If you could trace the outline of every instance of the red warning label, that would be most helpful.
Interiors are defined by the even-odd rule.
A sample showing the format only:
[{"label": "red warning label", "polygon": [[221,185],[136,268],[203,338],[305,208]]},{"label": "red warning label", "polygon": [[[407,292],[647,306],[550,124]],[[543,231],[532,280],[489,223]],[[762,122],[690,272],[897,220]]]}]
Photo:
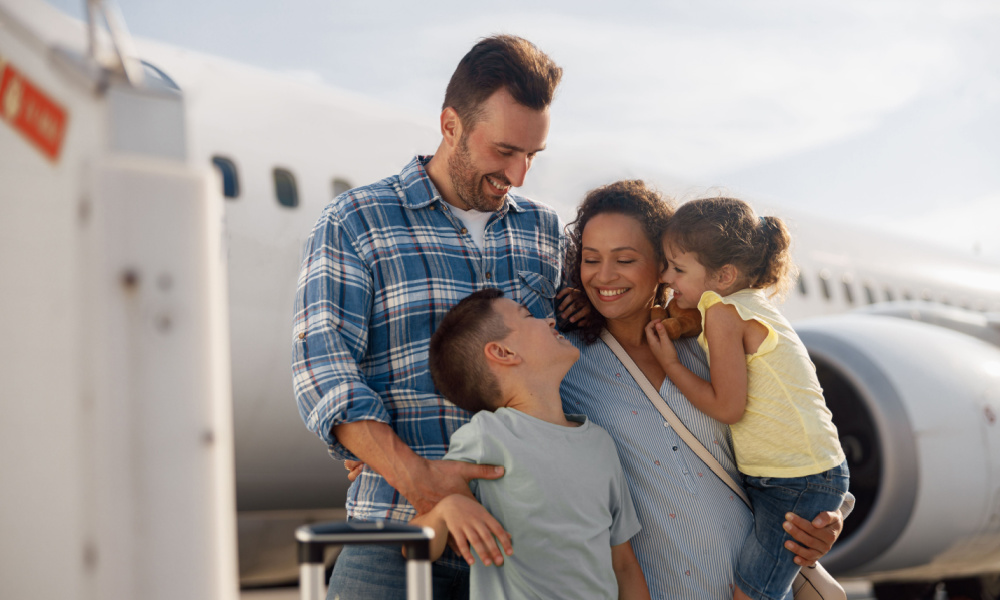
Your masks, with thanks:
[{"label": "red warning label", "polygon": [[29,80],[9,64],[0,64],[0,117],[21,134],[53,162],[57,161],[64,137],[67,119],[66,111]]}]

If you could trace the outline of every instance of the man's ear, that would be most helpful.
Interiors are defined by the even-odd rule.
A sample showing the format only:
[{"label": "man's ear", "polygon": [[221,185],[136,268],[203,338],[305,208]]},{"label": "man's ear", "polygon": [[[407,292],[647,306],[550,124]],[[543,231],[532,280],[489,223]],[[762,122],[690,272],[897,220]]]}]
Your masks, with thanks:
[{"label": "man's ear", "polygon": [[486,358],[489,363],[505,366],[514,366],[522,362],[522,358],[512,350],[500,342],[488,342],[484,348],[484,353]]},{"label": "man's ear", "polygon": [[444,141],[448,146],[454,148],[458,143],[461,138],[462,132],[462,123],[456,111],[451,107],[447,107],[441,112],[440,121],[441,133]]}]

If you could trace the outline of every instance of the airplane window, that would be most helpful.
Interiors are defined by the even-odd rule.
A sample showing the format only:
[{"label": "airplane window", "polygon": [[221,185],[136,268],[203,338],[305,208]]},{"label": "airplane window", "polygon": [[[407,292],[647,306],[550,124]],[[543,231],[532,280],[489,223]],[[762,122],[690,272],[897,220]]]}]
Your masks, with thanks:
[{"label": "airplane window", "polygon": [[868,304],[873,304],[877,302],[876,295],[875,291],[871,283],[865,283],[864,287],[866,298]]},{"label": "airplane window", "polygon": [[932,299],[931,295],[929,291],[925,289],[921,293],[920,298],[921,300],[926,302],[930,302]]},{"label": "airplane window", "polygon": [[806,285],[805,278],[804,274],[800,271],[797,276],[797,285],[799,293],[804,296],[807,295],[807,290]]},{"label": "airplane window", "polygon": [[903,299],[908,301],[913,299],[912,295],[908,289],[904,289],[901,294]]},{"label": "airplane window", "polygon": [[293,208],[297,207],[299,203],[296,184],[294,176],[290,171],[276,167],[273,172],[275,187],[275,191],[279,204],[286,207]]},{"label": "airplane window", "polygon": [[843,287],[845,300],[849,304],[854,304],[854,297],[852,287],[852,280],[850,275],[844,275],[842,279],[842,283]]},{"label": "airplane window", "polygon": [[891,288],[887,286],[884,290],[885,296],[886,301],[887,301],[891,302],[895,300],[895,295]]},{"label": "airplane window", "polygon": [[822,269],[819,274],[819,279],[820,287],[822,291],[823,295],[826,300],[831,300],[832,296],[829,280],[831,275],[827,269]]},{"label": "airplane window", "polygon": [[333,197],[336,197],[354,187],[346,180],[341,178],[335,178],[332,183],[333,191]]},{"label": "airplane window", "polygon": [[213,156],[212,161],[213,165],[218,168],[222,175],[223,181],[223,193],[226,198],[235,198],[239,196],[239,183],[237,169],[235,163],[230,159],[219,156]]}]

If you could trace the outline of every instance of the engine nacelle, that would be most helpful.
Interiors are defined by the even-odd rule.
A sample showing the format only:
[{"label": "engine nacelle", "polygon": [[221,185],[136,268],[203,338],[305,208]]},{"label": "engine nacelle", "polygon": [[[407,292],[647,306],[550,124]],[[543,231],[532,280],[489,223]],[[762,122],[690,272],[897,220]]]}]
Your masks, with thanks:
[{"label": "engine nacelle", "polygon": [[931,579],[1000,571],[1000,400],[1000,348],[969,336],[936,326],[892,317],[851,314],[799,322],[795,325],[814,362],[850,465],[852,490],[858,502],[837,545],[822,562],[830,570],[839,575],[864,575],[874,580]]}]

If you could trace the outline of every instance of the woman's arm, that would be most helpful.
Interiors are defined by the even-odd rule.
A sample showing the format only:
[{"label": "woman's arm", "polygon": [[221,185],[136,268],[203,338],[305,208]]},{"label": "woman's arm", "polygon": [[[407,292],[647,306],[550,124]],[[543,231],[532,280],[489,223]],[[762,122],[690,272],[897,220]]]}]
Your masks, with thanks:
[{"label": "woman's arm", "polygon": [[734,307],[719,303],[709,308],[705,320],[705,334],[709,349],[711,381],[706,381],[689,370],[679,361],[675,349],[662,324],[656,321],[646,326],[647,341],[654,355],[659,361],[667,376],[692,404],[702,412],[723,423],[730,424],[738,422],[745,412],[747,392],[747,372],[743,341],[745,323]]},{"label": "woman's arm", "polygon": [[612,564],[617,580],[619,592],[619,600],[650,600],[650,594],[643,573],[629,541],[611,547],[612,557]]}]

